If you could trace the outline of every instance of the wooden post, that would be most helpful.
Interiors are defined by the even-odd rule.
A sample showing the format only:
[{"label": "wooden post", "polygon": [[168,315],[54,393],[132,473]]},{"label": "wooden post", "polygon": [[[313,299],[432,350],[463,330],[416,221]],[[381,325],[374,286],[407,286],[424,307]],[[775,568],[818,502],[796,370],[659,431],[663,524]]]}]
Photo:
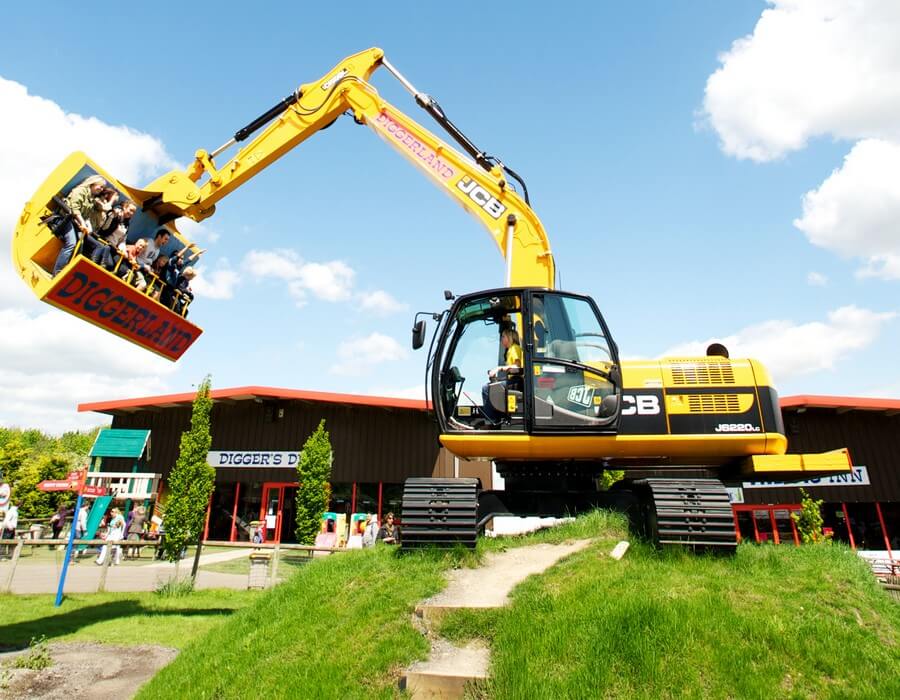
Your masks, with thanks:
[{"label": "wooden post", "polygon": [[269,587],[274,587],[278,582],[277,578],[280,554],[280,543],[275,543],[270,572],[270,576]]},{"label": "wooden post", "polygon": [[15,546],[11,560],[10,565],[11,566],[3,592],[6,593],[11,593],[12,589],[12,585],[19,557],[23,547],[23,542],[20,538]]},{"label": "wooden post", "polygon": [[97,592],[101,593],[106,591],[106,583],[109,566],[111,561],[114,556],[113,547],[110,540],[106,540],[106,545],[107,549],[102,566],[100,577],[98,584]]}]

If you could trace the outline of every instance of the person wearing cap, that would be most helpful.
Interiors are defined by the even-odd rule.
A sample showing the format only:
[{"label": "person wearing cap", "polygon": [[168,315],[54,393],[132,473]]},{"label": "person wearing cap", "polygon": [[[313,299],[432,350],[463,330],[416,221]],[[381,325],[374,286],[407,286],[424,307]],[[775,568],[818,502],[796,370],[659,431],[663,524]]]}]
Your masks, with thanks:
[{"label": "person wearing cap", "polygon": [[62,243],[62,247],[55,262],[52,273],[54,278],[71,259],[79,237],[72,225],[76,226],[81,235],[87,235],[90,231],[90,219],[95,210],[95,201],[102,193],[107,186],[106,180],[98,175],[94,175],[87,178],[71,190],[64,200],[72,215],[72,221],[64,228],[56,232]]}]

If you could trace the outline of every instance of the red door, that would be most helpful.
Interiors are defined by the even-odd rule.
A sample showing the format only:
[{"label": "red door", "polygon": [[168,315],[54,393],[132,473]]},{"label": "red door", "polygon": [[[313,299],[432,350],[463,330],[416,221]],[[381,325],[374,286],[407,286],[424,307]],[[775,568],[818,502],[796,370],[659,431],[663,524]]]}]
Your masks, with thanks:
[{"label": "red door", "polygon": [[[282,529],[284,525],[285,501],[286,495],[292,499],[297,483],[281,483],[267,483],[263,485],[260,519],[263,523],[264,541],[273,543],[282,542]],[[288,522],[288,528],[294,527],[292,522]],[[290,520],[293,518],[291,509]]]}]

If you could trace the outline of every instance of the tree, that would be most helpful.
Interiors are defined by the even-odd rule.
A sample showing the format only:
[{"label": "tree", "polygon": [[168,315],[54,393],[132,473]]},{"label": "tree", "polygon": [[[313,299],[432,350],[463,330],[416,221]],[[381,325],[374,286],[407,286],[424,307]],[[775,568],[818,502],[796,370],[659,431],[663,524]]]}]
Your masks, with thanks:
[{"label": "tree", "polygon": [[823,531],[823,519],[821,512],[822,499],[813,499],[805,490],[801,488],[801,510],[791,514],[791,518],[795,521],[801,540],[804,544],[813,544],[826,541]]},{"label": "tree", "polygon": [[298,543],[313,545],[320,530],[322,514],[327,510],[331,493],[330,484],[333,456],[329,435],[325,428],[324,418],[304,444],[297,467],[299,486],[296,497],[296,535]]},{"label": "tree", "polygon": [[185,546],[198,540],[202,532],[207,508],[214,485],[216,471],[207,463],[207,455],[211,444],[210,417],[212,402],[210,395],[211,380],[208,375],[201,383],[193,403],[190,429],[182,433],[178,458],[168,480],[169,494],[165,503],[163,552],[168,561],[178,561]]},{"label": "tree", "polygon": [[[70,505],[74,498],[72,492],[42,492],[37,490],[38,483],[44,480],[61,480],[82,464],[90,447],[89,442],[78,446],[78,450],[72,449],[60,438],[55,438],[34,430],[5,429],[0,436],[4,443],[0,447],[0,481],[8,482],[12,488],[12,502],[21,502],[20,517],[27,519],[49,517],[62,505]],[[71,436],[80,435],[72,432]],[[85,438],[90,433],[84,433]]]},{"label": "tree", "polygon": [[604,470],[599,477],[598,487],[600,491],[607,491],[616,483],[624,478],[625,474],[625,470]]}]

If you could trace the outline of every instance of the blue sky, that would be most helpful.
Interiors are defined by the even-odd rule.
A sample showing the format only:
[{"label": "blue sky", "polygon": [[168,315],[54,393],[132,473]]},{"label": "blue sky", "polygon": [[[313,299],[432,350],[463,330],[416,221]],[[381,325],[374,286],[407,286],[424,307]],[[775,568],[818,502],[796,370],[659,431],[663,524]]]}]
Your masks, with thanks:
[{"label": "blue sky", "polygon": [[[321,77],[342,57],[375,45],[420,89],[432,94],[475,142],[525,176],[535,209],[549,233],[565,288],[595,296],[625,357],[653,357],[698,346],[711,338],[730,338],[772,364],[782,394],[817,393],[900,396],[900,372],[893,361],[900,338],[896,278],[862,273],[851,242],[818,244],[792,222],[803,216],[803,195],[818,188],[872,129],[815,112],[801,90],[758,95],[765,78],[735,70],[709,98],[707,82],[734,41],[753,34],[767,4],[754,0],[632,3],[378,4],[282,8],[276,3],[198,5],[89,6],[58,3],[5,6],[0,76],[72,113],[153,136],[172,159],[185,165],[198,147],[211,149],[300,84]],[[198,298],[191,316],[206,332],[175,368],[143,360],[109,335],[90,336],[127,363],[119,383],[84,367],[68,392],[25,390],[56,381],[47,369],[24,360],[22,348],[6,347],[15,402],[0,412],[2,423],[38,422],[50,430],[79,421],[72,403],[163,391],[184,391],[209,371],[216,387],[257,384],[332,391],[408,394],[422,384],[424,355],[386,345],[382,362],[368,356],[363,340],[378,332],[407,349],[413,311],[441,309],[443,288],[464,292],[502,284],[503,262],[480,226],[373,135],[346,118],[298,148],[220,204],[202,235],[205,276],[224,269],[238,279],[229,299]],[[309,290],[299,307],[282,280],[258,280],[247,269],[248,252],[288,250],[305,263],[341,263],[354,272],[341,301],[327,301]],[[798,94],[798,122],[816,125],[771,157],[749,157],[733,143],[781,143],[777,127],[755,130],[740,116],[761,103],[786,104],[785,95]],[[385,70],[373,78],[382,95],[431,129],[433,125]],[[52,325],[61,313],[18,300],[7,303],[23,329]],[[360,309],[361,299],[382,291],[407,309],[379,315]],[[800,49],[815,36],[815,18],[782,19]],[[18,134],[5,131],[0,142],[23,141],[43,149],[41,133]],[[761,32],[753,50],[778,56]],[[1,211],[20,210],[23,199],[8,194]],[[896,253],[890,238],[870,255]],[[868,21],[878,21],[878,1]]]}]

